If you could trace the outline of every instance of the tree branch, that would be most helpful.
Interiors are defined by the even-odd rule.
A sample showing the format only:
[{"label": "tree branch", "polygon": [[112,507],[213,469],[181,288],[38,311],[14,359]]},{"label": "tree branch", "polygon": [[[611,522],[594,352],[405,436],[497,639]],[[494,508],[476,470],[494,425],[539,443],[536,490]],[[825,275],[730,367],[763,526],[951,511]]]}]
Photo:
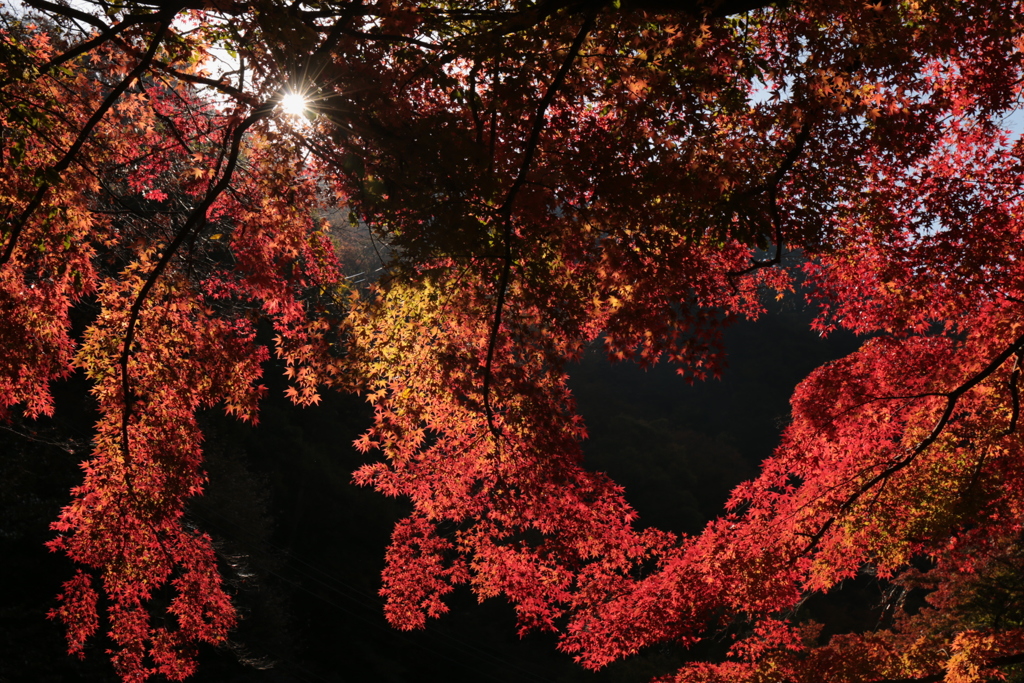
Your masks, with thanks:
[{"label": "tree branch", "polygon": [[908,466],[922,453],[934,443],[948,424],[959,398],[993,373],[1012,356],[1024,350],[1024,335],[1021,335],[1007,348],[993,359],[980,371],[951,391],[932,395],[946,397],[946,403],[942,413],[929,435],[918,444],[911,453],[890,465],[856,490],[810,539],[809,543],[798,555],[804,555],[813,549],[842,514],[849,510],[860,497],[880,482],[885,480]]},{"label": "tree branch", "polygon": [[496,437],[499,433],[495,426],[493,412],[490,402],[490,389],[493,381],[492,366],[501,323],[512,263],[512,223],[511,214],[513,204],[526,179],[534,158],[541,133],[546,123],[545,117],[547,109],[562,86],[587,36],[596,23],[596,13],[591,13],[585,19],[570,47],[568,54],[547,90],[538,107],[530,135],[526,143],[523,159],[518,174],[498,211],[498,217],[502,224],[503,236],[503,264],[497,287],[497,298],[489,338],[485,364],[483,370],[483,402],[489,429]]},{"label": "tree branch", "polygon": [[1020,413],[1020,399],[1018,383],[1021,372],[1021,363],[1024,358],[1024,352],[1017,350],[1017,359],[1010,377],[1008,380],[1008,384],[1011,397],[1011,417],[1007,428],[1004,434],[1007,436],[1015,432]]},{"label": "tree branch", "polygon": [[746,275],[759,269],[781,264],[783,245],[783,238],[777,200],[778,187],[792,169],[810,138],[811,124],[805,120],[800,129],[794,137],[794,144],[772,176],[768,183],[752,188],[746,193],[751,198],[767,191],[769,195],[771,218],[774,234],[774,239],[776,248],[774,257],[770,259],[752,260],[752,265],[742,270],[727,273],[730,280]]},{"label": "tree branch", "polygon": [[29,441],[58,448],[73,455],[84,446],[82,440],[72,439],[65,441],[56,441],[41,438],[31,434],[20,431],[9,426],[0,424],[0,430],[6,431]]},{"label": "tree branch", "polygon": [[[115,38],[129,28],[140,24],[149,23],[160,19],[161,15],[157,14],[145,14],[143,15],[130,15],[120,22],[114,25],[101,24],[105,28],[95,37],[80,44],[43,64],[37,68],[37,74],[41,75],[52,69],[94,49]],[[0,83],[0,90],[13,83],[16,79],[9,79]]]},{"label": "tree branch", "polygon": [[[111,92],[82,128],[78,136],[61,160],[47,171],[44,176],[57,176],[69,167],[85,143],[95,127],[120,97],[148,67],[168,28],[173,14],[164,17],[147,51],[139,63]],[[41,204],[45,195],[52,186],[51,181],[43,180],[32,199],[17,219],[9,222],[11,232],[3,252],[0,256],[0,267],[9,261],[24,226]]]},{"label": "tree branch", "polygon": [[271,98],[241,122],[232,135],[231,146],[226,158],[226,166],[218,182],[208,190],[203,200],[194,210],[168,246],[140,289],[131,306],[119,361],[124,406],[121,430],[123,454],[126,464],[130,462],[130,454],[128,438],[128,425],[132,411],[133,402],[128,365],[142,307],[149,294],[177,251],[192,232],[205,224],[207,211],[229,184],[236,168],[243,135],[252,125],[272,114],[277,98]]},{"label": "tree branch", "polygon": [[[216,80],[183,72],[164,62],[153,59],[152,64],[153,68],[183,81],[212,88],[232,97],[241,102],[248,104],[254,104],[253,96],[221,80]],[[118,45],[132,54],[137,54],[138,50],[132,46],[119,40]]]},{"label": "tree branch", "polygon": [[[785,3],[767,2],[763,0],[625,0],[619,5],[618,12],[625,13],[640,11],[655,14],[682,14],[690,17],[718,19],[759,9],[763,9]],[[609,3],[599,0],[546,0],[514,12],[487,13],[479,12],[471,15],[481,20],[489,15],[503,20],[499,25],[484,34],[488,39],[499,39],[508,34],[529,30],[559,12],[593,14],[608,7]]]},{"label": "tree branch", "polygon": [[[142,307],[149,294],[177,251],[193,231],[205,224],[207,211],[221,194],[228,188],[237,165],[244,133],[257,122],[272,115],[281,95],[281,90],[255,108],[251,114],[239,124],[232,134],[230,150],[227,154],[225,168],[218,181],[207,192],[202,201],[192,212],[147,278],[131,306],[119,361],[124,406],[121,429],[122,451],[126,463],[130,463],[130,453],[128,437],[128,426],[132,411],[132,395],[128,365]],[[308,58],[311,63],[325,56],[335,36],[333,32]]]},{"label": "tree branch", "polygon": [[[25,4],[33,8],[67,18],[73,18],[95,27],[102,31],[108,29],[109,26],[94,16],[71,6],[54,3],[47,0],[26,0]],[[180,10],[175,9],[175,13]]]},{"label": "tree branch", "polygon": [[433,44],[405,36],[393,34],[373,33],[369,33],[345,28],[340,31],[345,35],[370,40],[386,42],[409,44],[433,51],[442,50],[442,45]]}]

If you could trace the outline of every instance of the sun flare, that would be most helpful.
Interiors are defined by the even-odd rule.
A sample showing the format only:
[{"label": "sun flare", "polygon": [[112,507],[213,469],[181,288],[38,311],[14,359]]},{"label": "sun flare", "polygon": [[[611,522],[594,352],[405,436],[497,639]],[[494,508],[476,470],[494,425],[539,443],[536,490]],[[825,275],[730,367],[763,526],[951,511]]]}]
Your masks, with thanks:
[{"label": "sun flare", "polygon": [[280,106],[284,114],[294,117],[301,117],[305,116],[308,103],[305,97],[298,93],[287,93],[282,96]]}]

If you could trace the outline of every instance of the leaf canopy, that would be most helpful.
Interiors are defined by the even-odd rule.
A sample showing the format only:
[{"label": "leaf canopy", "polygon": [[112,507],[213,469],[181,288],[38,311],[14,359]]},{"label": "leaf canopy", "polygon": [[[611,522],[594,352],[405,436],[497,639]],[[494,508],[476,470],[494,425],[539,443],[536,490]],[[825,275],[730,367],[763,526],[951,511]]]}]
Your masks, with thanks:
[{"label": "leaf canopy", "polygon": [[[55,525],[53,545],[81,565],[52,615],[66,624],[72,654],[98,629],[102,591],[118,670],[126,681],[189,676],[196,642],[221,643],[237,618],[219,579],[210,537],[183,524],[183,505],[204,486],[198,409],[218,405],[245,420],[256,420],[263,362],[273,354],[284,361],[293,401],[313,405],[325,384],[366,393],[376,417],[356,446],[384,457],[354,474],[357,482],[412,500],[414,512],[396,527],[383,578],[387,617],[399,628],[415,628],[445,611],[444,595],[465,582],[482,598],[503,595],[514,603],[522,628],[558,631],[562,648],[593,668],[665,640],[691,643],[723,631],[736,640],[726,661],[687,664],[677,681],[979,681],[1024,658],[1020,620],[991,620],[982,586],[1019,563],[1022,522],[1019,363],[1024,347],[1020,135],[1011,125],[1024,81],[1021,3],[995,0],[912,2],[614,2],[466,3],[221,1],[64,4],[29,0],[24,15],[6,7],[0,32],[0,128],[3,144],[0,246],[0,410],[34,416],[52,411],[51,383],[79,369],[90,378],[101,415],[83,482]],[[869,338],[855,354],[814,371],[793,396],[793,421],[758,477],[735,490],[728,510],[695,538],[639,528],[619,486],[581,463],[585,431],[566,383],[565,366],[599,339],[612,359],[673,363],[690,381],[715,377],[723,365],[722,330],[733,319],[761,315],[764,292],[789,293],[802,278],[821,307],[817,330],[845,328]],[[873,632],[825,637],[795,616],[801,600],[869,570],[901,591],[927,587],[930,605],[914,614],[904,610]],[[388,249],[384,275],[368,293],[347,281],[322,216],[341,204]],[[69,312],[77,306],[95,311],[83,334],[73,331]],[[284,103],[298,94],[309,114],[288,115]],[[256,332],[268,321],[275,330],[269,350]],[[162,608],[154,596],[168,585],[175,596]]]}]

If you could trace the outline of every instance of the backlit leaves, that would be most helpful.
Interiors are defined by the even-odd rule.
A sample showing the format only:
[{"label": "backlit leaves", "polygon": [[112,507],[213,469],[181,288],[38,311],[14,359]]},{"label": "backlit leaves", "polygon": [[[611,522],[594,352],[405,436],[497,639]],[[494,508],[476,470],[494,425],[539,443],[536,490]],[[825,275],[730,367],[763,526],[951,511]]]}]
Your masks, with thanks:
[{"label": "backlit leaves", "polygon": [[[211,3],[176,25],[173,11],[104,14],[88,37],[58,27],[77,10],[52,8],[46,29],[4,16],[0,120],[3,132],[0,411],[50,412],[49,383],[79,369],[90,379],[101,414],[84,480],[57,522],[54,545],[81,564],[52,615],[66,623],[72,653],[99,627],[99,595],[107,603],[115,663],[125,680],[188,675],[195,642],[222,643],[235,619],[207,536],[183,523],[183,505],[205,485],[197,410],[217,405],[245,420],[256,420],[263,362],[273,354],[283,363],[292,401],[315,405],[323,384],[363,391],[376,413],[356,447],[383,457],[356,472],[356,482],[411,501],[414,511],[395,528],[384,574],[385,613],[398,628],[414,628],[443,613],[453,585],[468,584],[481,599],[503,595],[514,605],[522,628],[557,631],[562,648],[593,668],[667,640],[690,645],[714,632],[735,639],[724,662],[687,664],[677,681],[981,680],[1022,653],[1017,613],[986,614],[999,566],[1018,561],[1022,531],[1019,368],[1024,336],[1019,138],[1006,123],[1023,83],[1019,2],[811,2],[754,8],[731,2],[672,8],[645,2],[597,6],[377,2],[344,7],[260,2]],[[735,489],[729,508],[696,538],[639,529],[619,487],[581,462],[585,429],[566,384],[566,369],[590,344],[602,344],[612,359],[673,363],[689,381],[714,378],[723,368],[722,330],[734,319],[762,314],[761,296],[788,294],[799,280],[820,308],[817,330],[847,329],[868,337],[858,352],[815,371],[797,388],[782,443],[756,479]],[[897,593],[931,590],[923,609],[892,608],[876,630],[825,636],[799,612],[803,599],[869,572]],[[382,248],[384,278],[353,295],[317,217],[325,196],[340,202]],[[310,119],[273,118],[288,87],[307,94]],[[239,67],[217,70],[211,46],[228,47]],[[72,332],[70,310],[91,310],[82,332]]]}]

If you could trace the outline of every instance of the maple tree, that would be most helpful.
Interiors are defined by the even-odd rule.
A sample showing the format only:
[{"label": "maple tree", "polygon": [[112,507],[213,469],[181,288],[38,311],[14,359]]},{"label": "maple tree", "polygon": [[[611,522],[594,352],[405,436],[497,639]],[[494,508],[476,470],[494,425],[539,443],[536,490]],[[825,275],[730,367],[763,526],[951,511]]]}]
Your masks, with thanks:
[{"label": "maple tree", "polygon": [[[375,408],[374,423],[356,445],[385,457],[356,471],[356,481],[411,500],[415,511],[395,528],[383,577],[387,616],[398,628],[415,628],[445,611],[444,595],[467,582],[481,599],[502,595],[514,605],[522,628],[558,631],[562,649],[594,668],[661,641],[692,644],[715,632],[735,639],[724,661],[688,663],[677,681],[977,681],[1024,661],[1020,592],[1005,582],[1021,568],[1020,358],[1024,355],[1020,141],[1008,122],[1024,83],[1022,9],[1019,2],[627,2],[460,3],[211,1],[75,4],[29,0],[35,18],[3,13],[0,126],[3,136],[0,407],[33,416],[51,411],[50,384],[80,368],[92,382],[101,415],[83,482],[56,524],[53,545],[80,564],[52,615],[65,623],[72,654],[100,628],[101,599],[124,680],[186,677],[194,668],[193,644],[222,642],[235,620],[208,536],[183,525],[184,503],[204,485],[197,409],[219,404],[242,419],[255,420],[265,349],[256,328],[269,319],[298,404],[314,404],[322,384],[364,392]],[[868,338],[858,352],[815,371],[797,389],[782,443],[757,478],[736,489],[724,514],[694,537],[638,527],[619,486],[581,461],[585,429],[566,384],[566,365],[599,339],[613,359],[674,363],[690,381],[714,377],[723,367],[722,330],[732,319],[761,315],[764,292],[789,293],[798,274],[809,281],[822,333],[842,326]],[[802,600],[870,570],[900,595],[928,590],[926,607],[904,610],[899,599],[877,630],[825,637],[797,611]],[[320,215],[340,203],[392,251],[386,275],[367,296],[347,285]],[[96,312],[83,333],[74,333],[68,311],[86,304]],[[287,115],[280,104],[289,95],[305,98],[309,115]],[[782,257],[796,249],[812,258],[793,264]]]}]

